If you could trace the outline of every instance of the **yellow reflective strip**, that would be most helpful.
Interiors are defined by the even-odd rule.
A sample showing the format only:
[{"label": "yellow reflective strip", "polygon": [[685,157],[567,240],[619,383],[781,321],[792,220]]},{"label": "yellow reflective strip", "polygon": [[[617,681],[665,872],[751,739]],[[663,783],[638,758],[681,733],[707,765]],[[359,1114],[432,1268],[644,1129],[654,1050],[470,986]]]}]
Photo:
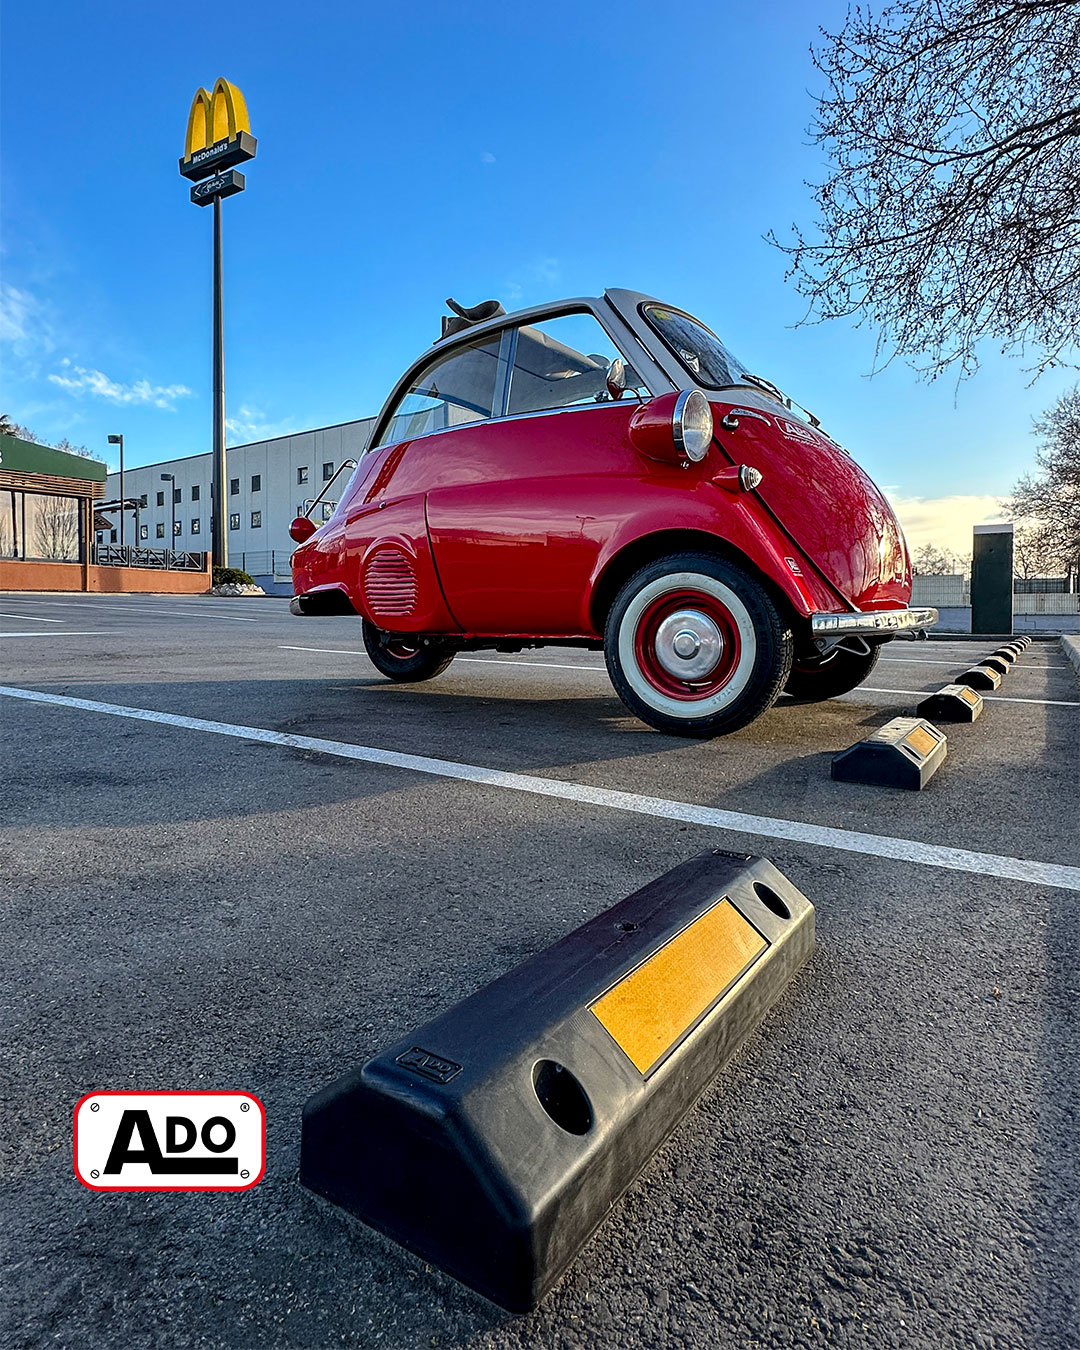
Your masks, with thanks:
[{"label": "yellow reflective strip", "polygon": [[926,756],[936,747],[938,741],[925,727],[917,727],[904,738],[907,744],[913,748],[919,755]]},{"label": "yellow reflective strip", "polygon": [[590,1006],[593,1013],[640,1072],[645,1073],[672,1047],[769,944],[726,899],[707,911]]}]

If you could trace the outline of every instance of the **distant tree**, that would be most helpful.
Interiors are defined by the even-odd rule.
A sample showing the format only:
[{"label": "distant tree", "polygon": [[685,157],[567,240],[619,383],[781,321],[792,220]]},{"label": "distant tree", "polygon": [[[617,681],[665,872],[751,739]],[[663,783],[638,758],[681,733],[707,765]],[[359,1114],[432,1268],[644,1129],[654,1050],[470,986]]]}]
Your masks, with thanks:
[{"label": "distant tree", "polygon": [[1037,524],[1018,524],[1014,531],[1014,575],[1025,578],[1053,575],[1063,570],[1050,536],[1045,527]]},{"label": "distant tree", "polygon": [[957,574],[961,569],[960,561],[953,554],[930,543],[926,543],[916,550],[912,558],[913,571],[917,575],[929,576]]},{"label": "distant tree", "polygon": [[1019,479],[1007,504],[1011,514],[1026,530],[1031,550],[1036,550],[1042,575],[1052,572],[1068,573],[1080,566],[1080,385],[1063,394],[1033,425],[1041,439],[1035,457],[1039,472],[1026,474]]},{"label": "distant tree", "polygon": [[36,440],[35,434],[28,428],[19,424],[7,414],[0,414],[0,433],[28,440]]},{"label": "distant tree", "polygon": [[41,496],[38,500],[34,520],[35,540],[41,557],[59,559],[78,559],[79,530],[77,505],[72,498],[57,496]]},{"label": "distant tree", "polygon": [[1032,354],[1038,371],[1061,362],[1080,328],[1080,38],[1080,0],[895,0],[882,8],[857,5],[848,10],[843,27],[812,52],[826,83],[810,133],[830,162],[829,174],[813,188],[820,230],[810,239],[796,226],[792,242],[769,236],[791,259],[790,273],[818,319],[854,316],[877,330],[879,350],[908,358],[932,378],[955,363],[963,376],[977,368],[976,346],[985,339]]},{"label": "distant tree", "polygon": [[79,457],[92,458],[92,455],[85,445],[77,445],[71,442],[68,438],[65,437],[56,443],[53,448]]}]

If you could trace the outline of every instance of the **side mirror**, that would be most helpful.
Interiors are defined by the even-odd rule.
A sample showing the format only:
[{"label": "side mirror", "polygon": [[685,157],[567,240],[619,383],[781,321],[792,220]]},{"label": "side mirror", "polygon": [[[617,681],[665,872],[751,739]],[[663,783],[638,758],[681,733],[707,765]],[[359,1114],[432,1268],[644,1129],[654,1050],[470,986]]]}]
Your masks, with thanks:
[{"label": "side mirror", "polygon": [[627,386],[625,364],[621,359],[617,358],[609,366],[606,377],[606,386],[609,397],[613,400],[620,400]]},{"label": "side mirror", "polygon": [[304,543],[315,533],[318,527],[310,518],[301,515],[296,517],[292,522],[289,528],[289,534],[296,543]]}]

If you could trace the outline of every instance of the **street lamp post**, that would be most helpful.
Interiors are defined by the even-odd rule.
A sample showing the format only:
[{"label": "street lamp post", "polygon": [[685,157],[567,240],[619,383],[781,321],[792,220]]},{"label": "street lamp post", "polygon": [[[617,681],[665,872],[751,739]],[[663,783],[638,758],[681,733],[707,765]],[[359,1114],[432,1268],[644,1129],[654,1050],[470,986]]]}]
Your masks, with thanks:
[{"label": "street lamp post", "polygon": [[119,498],[121,503],[120,512],[120,547],[123,548],[125,540],[124,511],[125,494],[124,487],[124,439],[123,434],[109,435],[107,439],[109,444],[119,445]]},{"label": "street lamp post", "polygon": [[170,487],[172,534],[169,546],[170,550],[175,551],[176,525],[176,510],[175,475],[170,473],[162,473],[160,476],[162,481],[169,481]]}]

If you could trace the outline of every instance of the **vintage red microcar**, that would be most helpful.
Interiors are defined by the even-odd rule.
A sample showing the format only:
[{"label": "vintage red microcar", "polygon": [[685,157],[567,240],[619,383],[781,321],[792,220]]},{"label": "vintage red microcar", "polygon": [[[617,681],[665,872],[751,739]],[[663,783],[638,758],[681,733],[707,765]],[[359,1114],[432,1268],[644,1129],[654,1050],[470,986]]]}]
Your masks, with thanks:
[{"label": "vintage red microcar", "polygon": [[736,730],[767,710],[783,691],[805,699],[826,699],[864,681],[886,641],[936,623],[936,610],[910,608],[911,568],[905,541],[889,504],[853,458],[769,380],[749,372],[704,324],[679,309],[627,290],[608,290],[601,298],[577,298],[508,314],[494,301],[466,309],[451,301],[440,339],[400,378],[375,422],[369,444],[327,522],[297,517],[290,532],[301,545],[292,556],[295,614],[351,613],[361,617],[365,647],[377,669],[395,681],[419,681],[440,674],[459,651],[489,648],[509,652],[551,644],[603,649],[612,683],[631,712],[665,732],[704,737]]}]

